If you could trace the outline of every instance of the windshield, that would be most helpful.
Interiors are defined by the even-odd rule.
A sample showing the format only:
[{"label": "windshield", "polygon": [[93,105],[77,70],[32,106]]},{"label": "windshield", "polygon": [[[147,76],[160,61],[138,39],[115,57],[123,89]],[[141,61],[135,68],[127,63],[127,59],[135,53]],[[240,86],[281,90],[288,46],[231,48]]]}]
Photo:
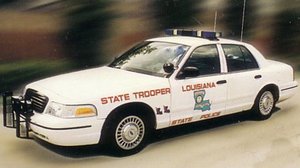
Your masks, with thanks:
[{"label": "windshield", "polygon": [[153,75],[162,77],[167,75],[162,68],[165,63],[171,63],[176,66],[179,63],[189,47],[181,44],[177,44],[164,42],[144,42],[134,47],[125,53],[110,64],[110,67],[141,73]]}]

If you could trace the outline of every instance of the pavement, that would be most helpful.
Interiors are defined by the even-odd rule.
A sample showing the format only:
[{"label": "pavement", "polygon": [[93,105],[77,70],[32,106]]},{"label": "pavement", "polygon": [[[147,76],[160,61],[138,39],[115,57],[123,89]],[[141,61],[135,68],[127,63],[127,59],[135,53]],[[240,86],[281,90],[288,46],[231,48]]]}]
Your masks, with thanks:
[{"label": "pavement", "polygon": [[97,146],[77,147],[60,147],[51,145],[40,141],[19,139],[15,137],[15,130],[2,127],[2,114],[0,120],[0,167],[11,168],[51,168],[55,167],[64,168],[83,168],[81,167],[96,168],[107,167],[112,168],[116,167],[129,168],[149,168],[158,167],[168,168],[197,167],[224,168],[300,168],[300,89],[298,89],[297,94],[292,98],[277,105],[276,111],[269,120],[261,121],[252,120],[246,112],[239,115],[229,116],[218,119],[161,130],[155,133],[151,142],[144,150],[137,154],[126,157],[117,157],[110,155],[108,151]]}]

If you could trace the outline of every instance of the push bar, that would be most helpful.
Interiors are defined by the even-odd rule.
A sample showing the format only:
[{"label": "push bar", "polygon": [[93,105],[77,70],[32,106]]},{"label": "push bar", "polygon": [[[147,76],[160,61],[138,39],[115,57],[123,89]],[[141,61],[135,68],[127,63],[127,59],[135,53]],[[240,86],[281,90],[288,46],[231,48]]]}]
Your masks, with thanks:
[{"label": "push bar", "polygon": [[31,105],[31,101],[27,100],[22,97],[15,96],[11,96],[14,94],[11,92],[5,92],[3,95],[3,125],[8,128],[15,128],[16,130],[16,136],[20,138],[31,139],[29,134],[31,130],[29,125],[30,123],[30,119],[33,114],[33,111]]}]

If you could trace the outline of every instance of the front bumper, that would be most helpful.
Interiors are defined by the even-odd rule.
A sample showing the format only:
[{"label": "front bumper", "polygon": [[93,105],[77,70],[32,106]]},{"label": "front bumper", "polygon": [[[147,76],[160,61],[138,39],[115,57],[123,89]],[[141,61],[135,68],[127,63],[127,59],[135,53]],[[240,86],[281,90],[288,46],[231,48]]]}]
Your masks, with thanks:
[{"label": "front bumper", "polygon": [[36,137],[52,144],[63,146],[69,146],[88,145],[95,144],[99,143],[101,129],[104,123],[104,119],[97,119],[97,117],[76,118],[72,119],[65,119],[56,117],[51,115],[40,113],[36,113],[32,110],[31,106],[31,102],[29,100],[25,100],[21,97],[16,97],[12,96],[12,92],[6,92],[3,96],[3,123],[5,127],[12,128],[16,128],[16,136],[20,138],[31,139],[32,137]]}]

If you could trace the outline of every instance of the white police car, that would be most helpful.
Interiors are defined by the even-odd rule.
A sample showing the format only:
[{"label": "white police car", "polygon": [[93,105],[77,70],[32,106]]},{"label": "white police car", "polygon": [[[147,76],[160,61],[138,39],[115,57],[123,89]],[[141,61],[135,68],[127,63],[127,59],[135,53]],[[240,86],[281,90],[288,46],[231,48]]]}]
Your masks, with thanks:
[{"label": "white police car", "polygon": [[253,113],[260,119],[265,119],[269,118],[276,103],[285,100],[293,95],[298,84],[295,80],[292,67],[283,63],[265,59],[260,52],[250,45],[242,42],[224,39],[217,37],[218,33],[212,32],[189,31],[181,30],[168,30],[167,32],[170,36],[151,39],[145,41],[137,45],[116,59],[107,66],[52,77],[32,83],[26,86],[24,95],[20,97],[11,97],[12,92],[4,94],[4,126],[16,128],[18,137],[28,138],[34,136],[53,144],[65,146],[85,145],[103,143],[110,146],[116,151],[126,155],[140,151],[146,144],[147,139],[151,131],[173,126],[222,116],[252,109]]}]

